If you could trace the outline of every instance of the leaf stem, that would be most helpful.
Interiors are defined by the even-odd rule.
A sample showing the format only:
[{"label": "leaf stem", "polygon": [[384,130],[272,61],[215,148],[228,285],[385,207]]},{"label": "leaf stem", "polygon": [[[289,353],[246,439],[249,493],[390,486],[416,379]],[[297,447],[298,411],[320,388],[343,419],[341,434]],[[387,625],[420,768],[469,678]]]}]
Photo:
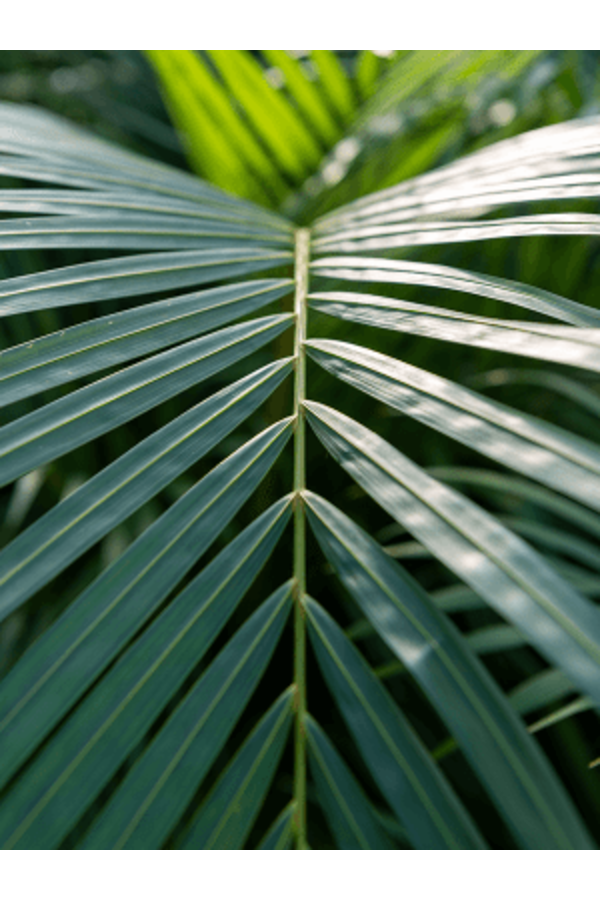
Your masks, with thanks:
[{"label": "leaf stem", "polygon": [[306,677],[305,673],[306,635],[304,598],[306,593],[306,560],[305,545],[306,527],[303,495],[306,485],[305,436],[306,356],[305,352],[310,234],[307,229],[299,229],[296,234],[295,267],[295,281],[296,285],[294,306],[296,321],[294,353],[296,367],[294,393],[294,410],[295,422],[294,445],[294,555],[293,563],[295,590],[294,633],[294,681],[296,690],[295,705],[296,714],[295,727],[294,794],[295,807],[293,821],[296,840],[296,849],[308,849],[306,817],[306,734],[305,729],[306,707]]}]

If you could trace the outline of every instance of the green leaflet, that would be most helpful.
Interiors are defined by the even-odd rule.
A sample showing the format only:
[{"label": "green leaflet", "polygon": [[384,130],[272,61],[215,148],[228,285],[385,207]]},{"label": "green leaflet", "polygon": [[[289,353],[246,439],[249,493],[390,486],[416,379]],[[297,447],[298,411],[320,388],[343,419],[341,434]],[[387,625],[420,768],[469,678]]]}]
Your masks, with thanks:
[{"label": "green leaflet", "polygon": [[[485,600],[470,588],[462,584],[458,584],[436,590],[432,595],[438,608],[449,613],[460,612],[473,609],[482,609],[485,605]],[[555,557],[542,556],[545,562],[552,566],[562,578],[583,595],[595,598],[600,595],[600,578],[579,567],[570,565]]]},{"label": "green leaflet", "polygon": [[319,604],[307,598],[305,602],[312,645],[323,674],[372,775],[389,804],[404,827],[415,849],[485,849],[485,843],[447,781],[432,763],[431,758],[398,709],[365,662],[332,619]]},{"label": "green leaflet", "polygon": [[191,163],[197,171],[229,190],[235,187],[236,193],[260,200],[268,200],[271,194],[280,196],[285,187],[280,173],[240,114],[232,104],[225,88],[213,74],[200,55],[191,51],[170,51],[150,50],[145,53],[160,79],[162,90],[174,121],[185,136],[185,148]]},{"label": "green leaflet", "polygon": [[522,518],[504,515],[499,517],[507,527],[535,543],[552,551],[557,552],[587,566],[600,573],[600,560],[598,556],[596,546],[591,542],[569,533],[562,529],[555,528]]},{"label": "green leaflet", "polygon": [[57,400],[7,425],[0,429],[0,484],[6,484],[28,471],[56,458],[152,408],[159,403],[208,378],[265,345],[290,325],[292,316],[266,317],[230,327],[171,349],[142,361]]},{"label": "green leaflet", "polygon": [[341,131],[330,111],[322,94],[314,83],[306,76],[304,68],[295,58],[284,51],[278,50],[262,50],[262,54],[273,66],[280,70],[285,80],[285,86],[297,103],[300,110],[326,145],[332,145],[341,135]]},{"label": "green leaflet", "polygon": [[226,646],[174,713],[123,782],[83,843],[80,849],[143,849],[149,846],[158,846],[165,840],[229,735],[260,679],[276,645],[290,610],[291,586],[287,583],[264,602]]},{"label": "green leaflet", "polygon": [[73,162],[62,160],[60,153],[45,156],[41,154],[33,159],[21,158],[10,155],[0,156],[0,175],[105,192],[140,192],[140,198],[151,203],[158,203],[166,198],[177,201],[195,201],[203,214],[214,213],[220,218],[259,220],[266,225],[279,225],[279,231],[290,232],[289,223],[253,204],[246,204],[223,193],[212,191],[199,180],[190,177],[190,181],[186,181],[186,174],[172,169],[167,171],[162,178],[149,177],[136,166],[130,167],[130,171],[121,165],[104,168],[101,164],[78,158]]},{"label": "green leaflet", "polygon": [[349,769],[323,731],[311,716],[306,721],[310,762],[320,802],[340,850],[390,850],[394,849],[378,822],[366,797]]},{"label": "green leaflet", "polygon": [[144,254],[136,256],[85,263],[37,274],[20,276],[0,281],[0,316],[9,316],[34,310],[68,306],[81,303],[134,296],[213,282],[223,278],[235,278],[263,270],[276,268],[293,260],[290,251],[241,245],[236,248],[215,248],[202,250]]},{"label": "green leaflet", "polygon": [[365,99],[375,91],[375,85],[384,61],[382,57],[369,50],[362,50],[357,58],[355,66],[357,85],[361,95]]},{"label": "green leaflet", "polygon": [[319,258],[310,265],[316,276],[356,282],[378,282],[398,284],[414,284],[473,294],[538,312],[573,325],[595,327],[600,326],[600,311],[580,304],[539,288],[455,268],[427,263],[347,256]]},{"label": "green leaflet", "polygon": [[0,250],[15,250],[49,248],[80,248],[151,250],[198,250],[235,247],[246,241],[259,243],[265,249],[272,244],[274,250],[289,248],[289,236],[276,232],[270,232],[227,222],[203,222],[186,217],[173,215],[152,215],[136,216],[121,212],[114,216],[48,216],[36,219],[13,219],[7,222],[0,222]]},{"label": "green leaflet", "polygon": [[[470,218],[481,214],[482,208],[488,212],[498,208],[535,201],[576,199],[600,196],[600,176],[595,172],[579,172],[574,166],[569,170],[561,160],[542,164],[535,162],[536,172],[527,177],[520,177],[510,170],[504,170],[478,179],[466,173],[464,178],[448,178],[448,184],[430,185],[431,174],[451,176],[450,168],[426,175],[416,176],[419,183],[416,191],[410,192],[411,178],[403,181],[407,197],[398,195],[393,201],[384,201],[377,206],[378,211],[353,214],[333,213],[318,222],[315,231],[324,238],[330,234],[335,241],[335,234],[366,228],[386,228],[402,223],[424,224],[430,219],[439,216],[441,220],[447,217],[455,220],[462,216]],[[598,153],[594,152],[589,161],[596,169]],[[544,178],[544,169],[549,173]]]},{"label": "green leaflet", "polygon": [[25,214],[74,215],[116,214],[121,212],[134,214],[171,215],[199,221],[198,226],[234,228],[245,234],[266,233],[271,241],[292,240],[293,226],[285,220],[268,213],[262,208],[241,203],[232,203],[229,195],[222,195],[226,201],[225,205],[208,202],[204,199],[200,202],[182,196],[168,197],[150,192],[123,189],[116,191],[105,190],[41,189],[35,190],[5,189],[0,192],[0,210]]},{"label": "green leaflet", "polygon": [[276,702],[261,720],[247,739],[203,803],[181,847],[186,850],[241,850],[259,811],[282,754],[292,719],[292,705],[294,690],[293,685]]},{"label": "green leaflet", "polygon": [[500,652],[523,646],[527,644],[527,642],[514,626],[504,625],[490,625],[474,630],[468,634],[467,640],[471,649],[480,656],[492,653]]},{"label": "green leaflet", "polygon": [[309,493],[306,497],[310,522],[323,549],[343,583],[381,637],[419,683],[441,717],[454,734],[484,785],[492,793],[499,808],[524,850],[553,846],[563,849],[584,849],[592,845],[558,780],[484,668],[469,649],[457,630],[440,614],[424,591],[386,555],[374,541],[331,504]]},{"label": "green leaflet", "polygon": [[0,576],[4,587],[1,611],[4,615],[21,604],[49,579],[59,572],[193,463],[203,456],[262,403],[281,382],[290,364],[276,363],[232,385],[187,412],[142,442],[95,476],[20,535],[0,553]]},{"label": "green leaflet", "polygon": [[598,155],[597,121],[581,119],[532,131],[516,140],[502,141],[427,173],[348,204],[322,218],[316,227],[319,233],[333,232],[345,227],[370,226],[441,215],[454,216],[465,211],[480,213],[483,207],[486,212],[495,207],[532,200],[598,196],[600,179],[596,171]]},{"label": "green leaflet", "polygon": [[326,369],[364,392],[477,451],[543,482],[600,511],[600,452],[595,445],[529,416],[482,397],[452,382],[418,368],[352,344],[335,341],[307,341],[309,354]]},{"label": "green leaflet", "polygon": [[[239,449],[202,479],[138,538],[126,551],[91,584],[29,651],[6,679],[0,714],[1,729],[7,731],[26,704],[40,702],[34,727],[17,732],[14,743],[4,750],[5,764],[2,775],[8,778],[10,765],[15,766],[32,747],[31,742],[53,724],[107,666],[119,651],[133,636],[200,556],[212,543],[257,486],[280,454],[290,435],[291,425],[289,421],[271,427]],[[44,691],[42,701],[36,700],[39,691]]]},{"label": "green leaflet", "polygon": [[292,819],[294,811],[294,804],[292,803],[285,808],[273,824],[257,848],[257,850],[286,850],[290,849],[293,837],[292,826]]},{"label": "green leaflet", "polygon": [[556,515],[568,523],[582,529],[597,539],[600,538],[600,516],[583,508],[579,504],[575,503],[525,479],[491,470],[485,470],[474,468],[448,467],[436,467],[429,470],[430,475],[449,484],[462,484],[486,494],[491,491],[493,496],[503,505],[504,499],[516,497],[520,500],[532,503],[536,508]]},{"label": "green leaflet", "polygon": [[317,311],[346,320],[366,325],[464,345],[471,345],[532,358],[544,359],[595,371],[600,371],[599,351],[600,347],[600,333],[597,329],[569,327],[519,321],[492,319],[384,297],[344,292],[326,292],[310,295],[310,305]]},{"label": "green leaflet", "polygon": [[98,189],[117,188],[120,192],[135,191],[155,200],[162,196],[199,204],[217,211],[247,216],[255,222],[259,220],[283,231],[290,232],[290,224],[279,215],[227,193],[191,175],[164,164],[148,159],[90,135],[65,121],[44,111],[10,104],[0,104],[0,114],[8,126],[0,140],[0,149],[7,150],[7,155],[0,159],[0,174],[19,176],[31,179]]},{"label": "green leaflet", "polygon": [[596,417],[600,414],[600,398],[594,390],[583,385],[574,379],[554,372],[518,369],[501,368],[479,374],[472,381],[473,385],[485,389],[493,386],[509,384],[521,384],[532,385],[553,391],[582,407]]},{"label": "green leaflet", "polygon": [[351,85],[341,64],[333,51],[325,50],[312,50],[311,55],[311,60],[316,65],[320,79],[329,102],[341,120],[348,120],[354,111],[355,103]]},{"label": "green leaflet", "polygon": [[0,405],[6,405],[85,375],[152,352],[212,330],[251,313],[284,296],[290,290],[290,281],[259,279],[248,282],[186,294],[87,322],[8,349],[0,353]]},{"label": "green leaflet", "polygon": [[[490,625],[471,631],[464,635],[464,639],[473,653],[482,656],[526,646],[527,642],[514,626],[506,625]],[[382,680],[406,670],[405,664],[395,660],[377,667],[376,673]]]},{"label": "green leaflet", "polygon": [[548,660],[561,667],[580,689],[596,699],[600,697],[600,624],[595,607],[574,590],[526,544],[479,507],[434,479],[371,431],[332,409],[311,402],[306,404],[311,422],[329,450],[377,502],[410,531],[442,561],[504,617],[509,619]]},{"label": "green leaflet", "polygon": [[600,235],[600,216],[592,214],[554,214],[549,215],[525,216],[478,222],[462,221],[448,221],[429,223],[402,223],[349,228],[317,239],[314,246],[317,252],[367,253],[376,250],[389,250],[403,247],[488,240],[501,238],[559,234],[585,234]]},{"label": "green leaflet", "polygon": [[[359,119],[362,123],[369,115],[383,116],[386,112],[395,113],[399,103],[415,97],[441,72],[448,73],[453,61],[461,56],[461,52],[453,51],[420,51],[392,51],[393,59],[379,89],[367,105]],[[469,51],[463,52],[462,56],[469,58]]]},{"label": "green leaflet", "polygon": [[308,174],[310,165],[317,165],[320,160],[320,150],[310,130],[298,115],[295,109],[281,94],[270,87],[256,61],[247,51],[206,51],[229,89],[235,88],[237,95],[247,117],[257,134],[278,162],[280,169],[291,177],[298,178]]},{"label": "green leaflet", "polygon": [[[233,613],[262,566],[268,559],[291,515],[289,498],[274,505],[247,528],[218,555],[159,616],[92,691],[89,701],[79,707],[47,744],[15,786],[0,812],[0,828],[20,830],[31,846],[56,847],[136,745],[189,674],[201,660]],[[3,779],[8,777],[81,694],[83,686],[69,677],[68,667],[48,672],[36,681],[36,653],[26,654],[7,681],[7,699],[19,698],[3,722],[3,731],[8,727],[13,737],[5,746]],[[54,642],[58,640],[61,622],[55,627]]]},{"label": "green leaflet", "polygon": [[534,734],[539,731],[552,726],[579,713],[593,709],[597,706],[591,698],[585,697],[580,697],[550,714],[533,723],[528,729]]},{"label": "green leaflet", "polygon": [[537,711],[552,702],[563,699],[575,691],[573,686],[564,673],[556,669],[546,669],[542,672],[524,681],[511,691],[510,698],[511,704],[515,710],[524,715]]}]

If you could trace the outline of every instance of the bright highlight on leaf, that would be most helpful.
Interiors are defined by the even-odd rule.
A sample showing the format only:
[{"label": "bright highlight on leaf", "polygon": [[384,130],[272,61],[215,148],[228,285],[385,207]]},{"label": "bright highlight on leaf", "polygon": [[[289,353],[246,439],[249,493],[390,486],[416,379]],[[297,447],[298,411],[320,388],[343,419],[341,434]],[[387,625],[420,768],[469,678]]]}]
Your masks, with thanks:
[{"label": "bright highlight on leaf", "polygon": [[[122,146],[36,106],[0,102],[0,640],[0,847],[12,850],[309,850],[589,850],[597,847],[600,791],[594,769],[600,682],[600,394],[600,314],[592,274],[600,225],[600,121],[578,106],[566,120],[546,66],[572,65],[539,51],[264,51],[127,51],[139,109],[126,100],[124,69],[101,104]],[[528,100],[534,85],[548,106],[550,127]],[[172,164],[179,142],[195,175]]]}]

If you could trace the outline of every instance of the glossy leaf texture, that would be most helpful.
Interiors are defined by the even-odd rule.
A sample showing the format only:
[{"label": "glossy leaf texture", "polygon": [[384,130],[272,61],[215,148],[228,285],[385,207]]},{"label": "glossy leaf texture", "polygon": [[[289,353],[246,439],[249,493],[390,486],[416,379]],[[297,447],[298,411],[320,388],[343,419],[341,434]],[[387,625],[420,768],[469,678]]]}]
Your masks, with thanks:
[{"label": "glossy leaf texture", "polygon": [[[308,496],[309,517],[320,542],[342,581],[381,637],[419,682],[460,742],[462,736],[464,749],[483,782],[496,796],[496,802],[520,840],[530,849],[556,841],[565,848],[586,845],[586,839],[577,829],[576,819],[565,804],[566,799],[545,768],[545,762],[487,675],[464,642],[430,600],[369,538],[333,507],[316,497]],[[573,822],[571,836],[567,836],[569,819]]]},{"label": "glossy leaf texture", "polygon": [[114,849],[142,849],[150,843],[157,844],[166,836],[184,808],[191,789],[205,775],[252,693],[270,658],[290,608],[291,590],[289,584],[278,591],[256,611],[219,655],[180,706],[130,774],[84,842],[82,850],[110,846]]},{"label": "glossy leaf texture", "polygon": [[[470,96],[495,98],[494,74],[514,99],[539,51],[144,51],[147,76],[155,78],[190,162],[202,178],[115,144],[37,107],[0,103],[0,590],[1,646],[9,648],[0,681],[0,845],[5,849],[309,849],[374,850],[597,849],[600,794],[586,765],[598,755],[590,741],[600,705],[600,399],[600,312],[590,289],[569,291],[569,271],[593,269],[587,254],[600,234],[600,121],[590,115],[487,143],[465,125]],[[575,255],[567,273],[541,265],[563,241]]]},{"label": "glossy leaf texture", "polygon": [[426,751],[360,656],[338,627],[318,604],[308,601],[308,611],[313,645],[327,682],[378,786],[407,831],[415,849],[486,849],[485,843],[452,789],[436,770]]},{"label": "glossy leaf texture", "polygon": [[284,748],[292,718],[292,689],[288,690],[263,718],[208,796],[185,839],[182,849],[242,849],[268,789],[270,781]]}]

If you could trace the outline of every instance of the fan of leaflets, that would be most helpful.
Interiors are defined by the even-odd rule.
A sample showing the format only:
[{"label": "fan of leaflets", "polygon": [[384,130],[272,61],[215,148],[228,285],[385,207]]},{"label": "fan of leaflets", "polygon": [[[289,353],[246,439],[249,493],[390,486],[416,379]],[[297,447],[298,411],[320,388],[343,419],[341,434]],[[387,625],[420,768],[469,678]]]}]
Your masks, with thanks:
[{"label": "fan of leaflets", "polygon": [[[600,372],[600,311],[536,287],[446,266],[410,261],[410,247],[546,234],[598,235],[600,216],[589,214],[508,215],[525,201],[596,197],[600,192],[600,121],[589,118],[525,134],[332,212],[301,230],[280,215],[177,170],[110,145],[38,109],[0,106],[1,175],[42,185],[1,190],[1,250],[94,249],[94,260],[0,281],[0,313],[15,323],[44,311],[83,304],[88,320],[9,347],[0,353],[0,398],[7,411],[0,433],[0,480],[17,490],[42,467],[186,391],[216,378],[226,385],[147,435],[21,531],[0,553],[0,611],[7,618],[256,413],[285,381],[294,396],[288,413],[223,457],[87,585],[7,673],[0,694],[0,839],[4,849],[57,849],[80,826],[76,849],[160,849],[176,831],[179,849],[309,849],[308,778],[338,848],[359,849],[486,849],[486,823],[477,821],[356,644],[332,617],[317,579],[307,594],[306,543],[310,529],[349,599],[389,649],[390,665],[416,680],[520,849],[595,849],[579,813],[521,716],[576,690],[584,707],[600,702],[600,616],[593,602],[505,523],[411,460],[400,429],[395,446],[336,408],[336,396],[358,391],[565,497],[581,527],[599,530],[600,453],[593,443],[411,364],[362,347],[360,327],[351,343],[330,337],[337,320],[435,339],[448,355],[459,344]],[[322,443],[322,465],[341,465],[367,495],[465,585],[444,598],[429,595],[376,540],[328,499],[312,492],[305,445],[309,428]],[[459,632],[447,613],[488,604],[505,620],[504,639],[529,643],[549,664],[542,681],[506,697],[480,660],[473,639]],[[213,779],[207,780],[282,640],[294,656],[293,674]],[[314,659],[389,815],[383,816],[352,757],[311,714],[306,667]],[[227,544],[190,580],[185,579],[283,455],[289,457],[289,488]],[[287,746],[295,757],[292,795],[264,836],[247,842]],[[486,317],[450,310],[443,301],[448,289],[498,301],[498,307],[527,310],[527,319]],[[276,556],[281,585],[240,622],[239,606],[258,574]],[[312,401],[307,357],[338,379],[328,404]],[[436,306],[399,300],[403,284],[436,289]],[[327,339],[306,336],[313,311],[330,316]],[[286,526],[293,531],[293,552],[287,558],[278,547]],[[63,385],[49,402],[24,406],[21,402]],[[293,356],[279,356],[280,335],[291,334]],[[118,311],[96,316],[94,305],[111,300]],[[283,119],[280,136],[303,154]],[[245,376],[228,379],[239,361],[249,359]],[[377,285],[398,286],[398,297],[378,294]],[[231,636],[210,652],[224,628]]]}]

